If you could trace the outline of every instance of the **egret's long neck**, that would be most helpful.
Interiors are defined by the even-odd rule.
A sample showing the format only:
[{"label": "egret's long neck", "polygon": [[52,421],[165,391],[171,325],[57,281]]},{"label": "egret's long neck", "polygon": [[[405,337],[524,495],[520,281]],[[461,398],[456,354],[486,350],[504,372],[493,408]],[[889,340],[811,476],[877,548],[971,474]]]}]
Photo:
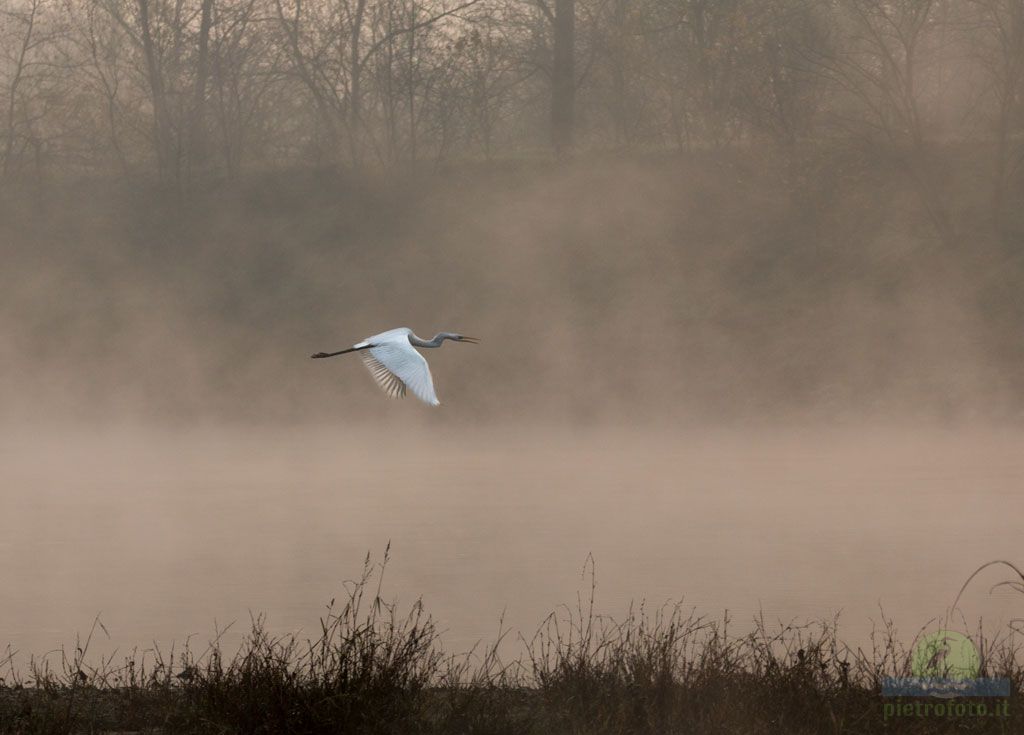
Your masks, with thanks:
[{"label": "egret's long neck", "polygon": [[410,334],[408,338],[411,344],[418,347],[429,348],[438,348],[446,338],[443,333],[438,333],[430,340],[423,340],[414,334]]}]

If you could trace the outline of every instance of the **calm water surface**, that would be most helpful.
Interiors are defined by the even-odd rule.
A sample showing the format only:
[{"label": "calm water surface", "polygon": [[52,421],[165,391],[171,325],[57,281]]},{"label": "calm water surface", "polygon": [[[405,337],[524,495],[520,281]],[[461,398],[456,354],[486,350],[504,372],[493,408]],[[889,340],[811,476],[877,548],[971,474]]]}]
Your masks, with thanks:
[{"label": "calm water surface", "polygon": [[[909,636],[947,608],[968,573],[996,557],[1024,563],[1024,436],[1007,430],[753,430],[745,432],[588,431],[488,429],[398,434],[319,427],[269,431],[213,429],[177,431],[136,428],[114,430],[8,431],[0,455],[0,640],[23,653],[46,653],[87,630],[98,613],[111,635],[94,645],[97,653],[209,639],[215,627],[237,620],[240,633],[251,612],[265,612],[274,631],[314,631],[324,606],[359,569],[368,550],[378,557],[392,543],[385,592],[407,603],[421,596],[456,651],[493,637],[503,611],[506,626],[530,633],[548,612],[589,586],[580,573],[588,553],[597,560],[597,608],[615,615],[634,598],[656,603],[681,598],[699,613],[719,618],[726,609],[739,626],[761,609],[769,619],[809,619],[838,614],[846,638],[863,642],[882,609]],[[999,621],[1024,615],[1024,597],[987,588],[1006,576],[994,571],[965,595],[965,615]]]}]

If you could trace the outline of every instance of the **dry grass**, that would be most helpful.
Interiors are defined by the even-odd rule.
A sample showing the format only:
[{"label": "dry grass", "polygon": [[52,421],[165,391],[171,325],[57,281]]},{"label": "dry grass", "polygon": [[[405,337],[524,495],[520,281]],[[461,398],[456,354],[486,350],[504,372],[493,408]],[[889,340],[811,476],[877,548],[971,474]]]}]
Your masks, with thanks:
[{"label": "dry grass", "polygon": [[1013,630],[995,640],[982,641],[982,675],[1011,678],[1013,685],[1008,717],[955,717],[883,718],[882,678],[909,675],[910,652],[884,617],[868,650],[849,648],[837,637],[835,620],[805,625],[770,625],[761,618],[746,635],[731,635],[728,618],[709,621],[675,603],[651,610],[641,603],[620,621],[595,613],[593,591],[551,614],[531,637],[520,637],[522,656],[503,662],[498,650],[512,642],[503,635],[488,649],[457,657],[442,652],[437,627],[418,602],[403,614],[380,593],[385,563],[366,562],[362,577],[348,586],[343,604],[330,604],[315,641],[272,635],[257,616],[239,652],[228,660],[216,639],[203,653],[185,650],[89,665],[86,652],[99,624],[57,665],[34,659],[22,675],[7,658],[8,675],[0,689],[0,731],[14,733],[151,732],[214,733],[706,733],[1024,732],[1024,720],[1017,711],[1024,674]]}]

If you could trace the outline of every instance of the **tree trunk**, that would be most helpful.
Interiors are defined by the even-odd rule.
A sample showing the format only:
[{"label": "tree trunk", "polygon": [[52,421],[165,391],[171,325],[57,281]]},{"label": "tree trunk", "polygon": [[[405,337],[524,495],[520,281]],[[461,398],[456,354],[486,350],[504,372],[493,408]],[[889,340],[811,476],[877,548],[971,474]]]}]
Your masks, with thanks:
[{"label": "tree trunk", "polygon": [[162,76],[151,28],[149,0],[138,0],[140,32],[145,60],[147,80],[149,84],[152,99],[154,148],[156,155],[159,176],[161,180],[167,180],[171,169],[170,132]]},{"label": "tree trunk", "polygon": [[552,79],[551,124],[552,141],[557,155],[562,155],[568,152],[573,144],[575,95],[576,85],[574,63],[574,24],[575,0],[555,0],[554,27],[554,45]]},{"label": "tree trunk", "polygon": [[418,154],[417,146],[416,103],[415,96],[417,79],[416,46],[416,38],[417,6],[412,3],[409,24],[412,29],[408,35],[409,76],[406,90],[409,121],[409,152],[410,170],[415,172]]},{"label": "tree trunk", "polygon": [[16,117],[18,88],[25,69],[27,54],[32,45],[35,25],[40,3],[33,1],[30,7],[30,12],[26,22],[26,28],[16,61],[8,92],[6,123],[6,135],[2,165],[2,175],[5,179],[9,175],[11,161],[13,157],[16,134]]},{"label": "tree trunk", "polygon": [[213,0],[202,0],[196,74],[194,95],[189,124],[189,143],[188,158],[189,172],[205,156],[206,150],[205,105],[208,74],[209,39],[212,21]]},{"label": "tree trunk", "polygon": [[366,6],[366,0],[357,0],[355,13],[352,23],[350,42],[350,77],[348,107],[348,130],[351,162],[354,168],[359,168],[361,160],[361,99],[362,91],[361,87],[363,62],[361,46],[362,27]]}]

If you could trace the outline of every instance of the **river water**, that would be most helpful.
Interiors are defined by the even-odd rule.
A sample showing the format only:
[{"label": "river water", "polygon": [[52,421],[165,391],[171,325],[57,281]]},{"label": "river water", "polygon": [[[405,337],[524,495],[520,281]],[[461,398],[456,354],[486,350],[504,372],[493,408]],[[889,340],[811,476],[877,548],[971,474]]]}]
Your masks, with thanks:
[{"label": "river water", "polygon": [[[251,613],[265,613],[272,630],[314,634],[325,604],[359,573],[367,551],[378,561],[391,543],[384,593],[403,605],[420,598],[442,627],[447,647],[459,651],[494,637],[500,624],[529,635],[546,614],[591,585],[581,574],[588,554],[596,561],[597,609],[620,616],[632,599],[657,604],[680,598],[698,614],[732,618],[740,628],[762,610],[767,620],[811,620],[839,614],[841,636],[860,645],[884,612],[908,638],[946,611],[966,577],[983,562],[1004,558],[1024,565],[1024,435],[1012,430],[890,427],[798,428],[698,431],[639,429],[572,430],[522,426],[429,431],[300,426],[268,428],[120,426],[7,430],[0,454],[0,644],[19,651],[17,661],[69,645],[99,616],[108,632],[92,642],[96,655],[191,640],[203,648],[216,628],[237,621],[223,641],[237,643]],[[1008,575],[993,568],[968,589],[961,606],[968,621],[982,615],[995,626],[1024,613],[1024,596],[989,586]]]}]

